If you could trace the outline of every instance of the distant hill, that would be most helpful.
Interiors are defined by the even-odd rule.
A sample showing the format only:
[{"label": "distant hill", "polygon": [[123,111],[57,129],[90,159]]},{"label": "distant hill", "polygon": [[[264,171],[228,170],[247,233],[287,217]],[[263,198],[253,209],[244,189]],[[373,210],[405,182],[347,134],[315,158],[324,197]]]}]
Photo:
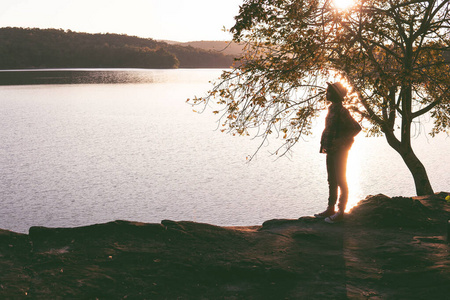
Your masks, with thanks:
[{"label": "distant hill", "polygon": [[175,68],[229,68],[233,63],[235,55],[229,55],[213,50],[208,50],[177,44],[170,44],[149,39],[132,36],[115,34],[92,34],[75,32],[68,30],[59,29],[15,28],[0,28],[0,69],[41,68]]},{"label": "distant hill", "polygon": [[182,44],[182,42],[175,41],[169,40],[158,40],[156,41],[166,43],[170,45],[178,44]]},{"label": "distant hill", "polygon": [[179,43],[179,45],[186,46],[190,46],[196,48],[204,49],[205,50],[214,51],[225,54],[226,55],[231,55],[237,57],[241,55],[243,51],[243,45],[232,42],[226,41],[191,41],[193,42],[189,42]]}]

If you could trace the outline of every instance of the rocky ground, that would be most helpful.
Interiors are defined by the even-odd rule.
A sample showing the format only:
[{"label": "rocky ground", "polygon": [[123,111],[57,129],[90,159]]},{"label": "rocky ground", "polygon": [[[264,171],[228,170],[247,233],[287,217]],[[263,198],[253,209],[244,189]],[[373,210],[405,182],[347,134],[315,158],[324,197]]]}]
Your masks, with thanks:
[{"label": "rocky ground", "polygon": [[369,196],[348,214],[344,223],[332,225],[311,217],[303,217],[297,220],[269,220],[261,226],[245,227],[219,227],[201,223],[164,221],[159,224],[148,224],[120,221],[77,228],[54,228],[32,227],[27,235],[0,230],[0,299],[274,299],[450,299],[450,258],[447,237],[447,221],[450,217],[450,205],[444,199],[449,193],[440,193],[429,197],[403,198],[390,198],[383,195]]}]

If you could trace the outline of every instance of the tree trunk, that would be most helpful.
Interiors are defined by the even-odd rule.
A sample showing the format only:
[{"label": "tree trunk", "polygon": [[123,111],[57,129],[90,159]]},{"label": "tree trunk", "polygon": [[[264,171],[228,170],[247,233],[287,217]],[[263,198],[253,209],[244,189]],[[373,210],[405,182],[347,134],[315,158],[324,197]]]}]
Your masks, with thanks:
[{"label": "tree trunk", "polygon": [[417,196],[430,195],[434,194],[430,181],[428,177],[427,172],[424,166],[421,162],[417,157],[413,151],[411,145],[409,141],[402,143],[396,138],[392,131],[384,131],[388,143],[392,148],[398,152],[407,166],[413,177],[415,185],[416,191]]},{"label": "tree trunk", "polygon": [[417,196],[430,195],[434,194],[431,184],[428,177],[427,172],[424,166],[414,153],[410,147],[406,152],[402,153],[399,152],[412,175],[414,180],[416,191]]}]

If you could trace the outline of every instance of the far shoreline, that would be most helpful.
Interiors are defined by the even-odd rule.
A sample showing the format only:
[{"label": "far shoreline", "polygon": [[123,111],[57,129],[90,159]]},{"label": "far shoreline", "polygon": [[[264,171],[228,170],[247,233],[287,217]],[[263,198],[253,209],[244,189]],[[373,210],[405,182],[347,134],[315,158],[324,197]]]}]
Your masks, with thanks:
[{"label": "far shoreline", "polygon": [[[228,69],[220,68],[155,68],[151,69],[147,68],[32,68],[28,69],[12,69],[0,70],[0,86],[29,85],[37,85],[48,84],[52,85],[65,84],[103,84],[140,83],[149,83],[160,82],[157,76],[162,72],[180,72],[180,73],[192,71],[202,72],[215,71],[220,72]],[[206,79],[205,83],[209,82]]]}]

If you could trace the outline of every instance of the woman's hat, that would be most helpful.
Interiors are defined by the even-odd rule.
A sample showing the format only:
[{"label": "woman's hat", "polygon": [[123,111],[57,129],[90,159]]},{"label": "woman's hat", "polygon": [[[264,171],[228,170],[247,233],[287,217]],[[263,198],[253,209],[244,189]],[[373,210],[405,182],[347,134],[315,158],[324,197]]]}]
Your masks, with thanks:
[{"label": "woman's hat", "polygon": [[329,87],[333,88],[339,96],[343,99],[347,94],[347,89],[339,82],[331,83],[327,82],[327,83]]}]

